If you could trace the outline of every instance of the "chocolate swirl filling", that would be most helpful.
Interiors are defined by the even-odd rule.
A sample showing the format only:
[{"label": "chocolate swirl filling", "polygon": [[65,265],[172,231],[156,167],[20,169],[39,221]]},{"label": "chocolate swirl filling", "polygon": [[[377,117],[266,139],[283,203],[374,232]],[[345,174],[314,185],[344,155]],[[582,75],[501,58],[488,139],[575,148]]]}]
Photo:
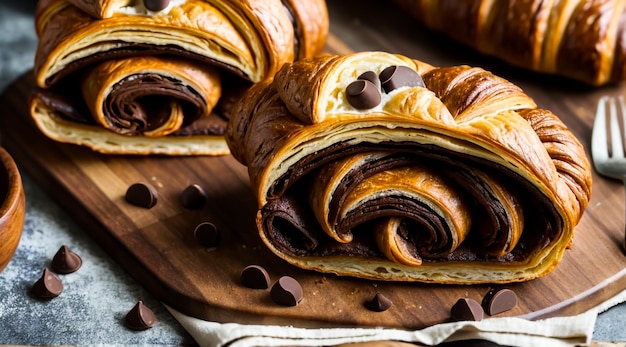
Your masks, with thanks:
[{"label": "chocolate swirl filling", "polygon": [[[78,97],[71,97],[81,94],[78,90],[72,93],[59,93],[53,89],[39,90],[33,95],[43,103],[51,110],[55,110],[55,114],[62,119],[68,121],[83,124],[95,126],[96,124],[87,107],[82,99]],[[181,128],[169,135],[170,136],[216,135],[219,136],[223,135],[227,125],[227,121],[221,113],[214,113],[207,117],[200,118],[190,123],[186,122]],[[141,99],[149,103],[152,99],[159,98],[147,96]],[[156,106],[151,104],[150,110]],[[193,108],[192,105],[187,108]]]},{"label": "chocolate swirl filling", "polygon": [[145,73],[129,76],[114,85],[103,106],[103,111],[111,130],[124,135],[140,135],[162,127],[168,123],[173,104],[180,105],[185,116],[182,125],[187,125],[198,119],[207,112],[207,101],[194,89],[178,80],[153,73]]},{"label": "chocolate swirl filling", "polygon": [[[562,220],[551,201],[533,186],[508,169],[462,153],[455,153],[435,146],[410,143],[363,143],[358,146],[339,144],[303,158],[271,186],[269,202],[261,209],[263,231],[266,238],[282,252],[296,256],[353,256],[389,258],[386,248],[375,242],[381,229],[393,227],[393,238],[408,258],[413,258],[411,265],[418,265],[423,261],[451,261],[524,262],[529,253],[538,247],[544,247],[560,236]],[[405,194],[380,195],[364,202],[349,212],[341,215],[342,206],[357,187],[375,176],[413,165],[425,167],[444,177],[454,195],[461,196],[470,213],[471,225],[460,239],[451,222],[429,203]],[[344,242],[339,242],[327,234],[316,217],[306,193],[315,184],[326,186],[330,182],[324,181],[325,173],[345,157],[353,156],[357,153],[370,153],[374,150],[391,151],[381,156],[375,156],[351,168],[338,182],[329,203],[329,223],[337,229],[338,238],[345,238]],[[525,232],[520,235],[510,235],[511,223],[520,223]],[[511,202],[519,209],[512,214]],[[507,191],[504,198],[497,189]]]}]

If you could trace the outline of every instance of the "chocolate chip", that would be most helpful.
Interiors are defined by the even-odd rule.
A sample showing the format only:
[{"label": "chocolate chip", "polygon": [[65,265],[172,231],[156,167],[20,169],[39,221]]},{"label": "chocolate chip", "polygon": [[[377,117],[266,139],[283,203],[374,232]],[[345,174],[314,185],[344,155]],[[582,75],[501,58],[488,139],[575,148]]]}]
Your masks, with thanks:
[{"label": "chocolate chip", "polygon": [[379,293],[377,293],[370,301],[366,302],[366,306],[369,310],[377,312],[382,312],[388,310],[392,305],[392,301],[385,296]]},{"label": "chocolate chip", "polygon": [[514,308],[517,304],[517,295],[511,289],[499,289],[501,290],[492,289],[487,293],[482,302],[482,306],[485,312],[489,315],[494,315],[505,312]]},{"label": "chocolate chip", "polygon": [[414,70],[405,66],[389,66],[382,71],[379,76],[383,90],[387,93],[391,92],[391,91],[401,87],[424,87],[425,85],[420,75]]},{"label": "chocolate chip", "polygon": [[472,299],[468,298],[460,298],[451,309],[451,319],[458,321],[479,321],[483,319],[484,315],[483,309],[479,303]]},{"label": "chocolate chip", "polygon": [[59,277],[53,273],[47,268],[45,268],[41,276],[34,284],[32,288],[32,292],[36,297],[47,299],[56,297],[62,293],[63,289],[63,285]]},{"label": "chocolate chip", "polygon": [[359,79],[349,84],[346,89],[346,96],[349,103],[356,109],[370,109],[381,103],[381,91],[372,83],[363,79]]},{"label": "chocolate chip", "polygon": [[64,244],[57,252],[54,256],[51,262],[51,267],[54,272],[61,274],[67,274],[72,273],[78,270],[82,265],[82,259],[77,254],[73,252]]},{"label": "chocolate chip", "polygon": [[257,265],[248,265],[241,273],[240,278],[241,284],[249,288],[256,289],[265,289],[269,288],[270,282],[270,277],[266,270],[262,267]]},{"label": "chocolate chip", "polygon": [[207,195],[202,187],[196,184],[192,184],[185,188],[180,197],[181,204],[186,208],[191,209],[199,209],[203,207],[207,200]]},{"label": "chocolate chip", "polygon": [[381,91],[381,83],[380,79],[377,74],[373,71],[370,70],[365,72],[360,75],[359,75],[357,79],[370,81],[372,83],[376,86],[377,90]]},{"label": "chocolate chip", "polygon": [[127,202],[140,207],[148,208],[148,209],[153,207],[156,205],[158,198],[156,189],[151,185],[147,183],[142,182],[138,182],[131,185],[127,190],[125,197]]},{"label": "chocolate chip", "polygon": [[270,294],[272,300],[278,304],[286,306],[296,306],[303,298],[303,291],[301,286],[298,281],[293,278],[289,276],[282,276],[279,280],[275,282],[271,289]]},{"label": "chocolate chip", "polygon": [[144,0],[144,5],[148,10],[153,11],[159,11],[163,10],[168,7],[168,6],[170,2],[169,0]]},{"label": "chocolate chip", "polygon": [[205,247],[214,247],[218,246],[221,240],[221,234],[214,224],[207,222],[202,222],[196,226],[194,231],[194,235],[198,243]]},{"label": "chocolate chip", "polygon": [[148,329],[152,327],[156,321],[156,318],[152,310],[149,308],[140,300],[135,305],[127,314],[125,317],[125,325],[129,328],[135,330],[144,330]]}]

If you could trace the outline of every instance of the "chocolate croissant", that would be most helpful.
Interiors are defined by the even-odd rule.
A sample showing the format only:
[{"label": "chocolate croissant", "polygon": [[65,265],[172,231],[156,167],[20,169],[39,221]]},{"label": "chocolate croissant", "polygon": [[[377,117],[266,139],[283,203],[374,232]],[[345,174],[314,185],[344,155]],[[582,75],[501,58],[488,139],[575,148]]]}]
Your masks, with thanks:
[{"label": "chocolate croissant", "polygon": [[42,132],[54,140],[82,145],[104,153],[190,155],[201,154],[221,155],[229,152],[223,138],[230,107],[236,95],[254,83],[271,76],[285,63],[318,54],[324,46],[328,29],[327,11],[324,0],[245,0],[239,1],[217,0],[145,0],[141,1],[119,0],[40,0],[36,10],[36,28],[39,38],[34,70],[38,91],[31,97],[31,115]]},{"label": "chocolate croissant", "polygon": [[279,70],[272,81],[264,81],[252,87],[245,96],[248,102],[237,105],[227,127],[227,142],[234,157],[248,168],[251,186],[258,200],[257,227],[263,241],[276,255],[301,268],[367,279],[465,284],[527,281],[549,273],[559,262],[572,241],[574,230],[589,201],[592,188],[590,164],[581,144],[556,115],[540,107],[517,86],[482,69],[468,66],[436,67],[403,56],[380,52],[364,52],[340,56],[330,55],[289,63]]},{"label": "chocolate croissant", "polygon": [[540,1],[485,1],[479,0],[453,1],[394,0],[402,10],[406,11],[424,25],[484,54],[496,57],[512,65],[543,73],[560,75],[595,86],[620,82],[626,79],[626,6],[623,1],[612,0]]}]

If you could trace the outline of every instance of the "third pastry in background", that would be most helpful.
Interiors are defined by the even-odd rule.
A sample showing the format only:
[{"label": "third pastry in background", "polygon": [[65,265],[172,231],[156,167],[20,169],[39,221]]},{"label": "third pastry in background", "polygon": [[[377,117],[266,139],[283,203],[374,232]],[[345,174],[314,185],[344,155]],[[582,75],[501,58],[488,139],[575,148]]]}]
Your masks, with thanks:
[{"label": "third pastry in background", "polygon": [[412,0],[394,0],[396,4],[424,25],[484,54],[496,57],[512,65],[543,73],[559,75],[594,86],[620,82],[626,79],[626,2],[619,0],[590,1],[586,0],[554,1],[514,1],[504,0],[434,1]]}]

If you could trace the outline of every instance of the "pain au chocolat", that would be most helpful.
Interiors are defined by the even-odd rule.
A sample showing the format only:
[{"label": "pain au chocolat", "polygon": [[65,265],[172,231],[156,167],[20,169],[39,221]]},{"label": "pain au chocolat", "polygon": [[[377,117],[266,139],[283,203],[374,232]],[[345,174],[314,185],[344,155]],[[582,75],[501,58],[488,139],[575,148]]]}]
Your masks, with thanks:
[{"label": "pain au chocolat", "polygon": [[594,86],[619,83],[626,80],[626,2],[621,0],[511,1],[477,0],[455,1],[394,0],[401,10],[414,18],[423,25],[483,54],[495,57],[511,65],[542,73],[558,75]]},{"label": "pain au chocolat", "polygon": [[272,79],[253,86],[246,96],[247,102],[237,105],[227,129],[227,142],[235,158],[247,167],[253,191],[258,200],[257,227],[263,241],[276,255],[301,268],[369,279],[464,284],[528,281],[551,272],[572,242],[574,230],[588,204],[592,188],[590,164],[580,143],[556,115],[540,107],[517,86],[482,69],[468,66],[436,67],[403,56],[381,52],[364,52],[340,56],[328,55],[286,64]]},{"label": "pain au chocolat", "polygon": [[36,27],[39,43],[35,59],[34,70],[38,91],[31,97],[31,115],[42,132],[53,140],[87,146],[102,153],[187,155],[220,155],[229,153],[224,137],[229,108],[236,94],[250,85],[274,74],[284,63],[317,54],[324,46],[328,29],[328,17],[325,2],[321,0],[177,0],[161,1],[139,0],[40,0],[36,10]]}]

